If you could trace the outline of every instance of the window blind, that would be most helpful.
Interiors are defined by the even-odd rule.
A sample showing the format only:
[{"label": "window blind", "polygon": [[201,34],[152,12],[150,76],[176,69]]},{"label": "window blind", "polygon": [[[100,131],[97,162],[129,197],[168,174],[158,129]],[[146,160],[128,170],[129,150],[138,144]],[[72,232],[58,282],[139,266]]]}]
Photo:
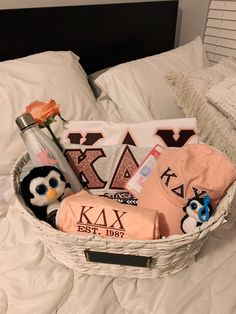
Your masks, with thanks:
[{"label": "window blind", "polygon": [[209,8],[206,26],[204,38],[203,42],[209,59],[212,62],[217,62],[223,57],[228,56],[232,56],[236,57],[236,0],[220,1],[212,0]]}]

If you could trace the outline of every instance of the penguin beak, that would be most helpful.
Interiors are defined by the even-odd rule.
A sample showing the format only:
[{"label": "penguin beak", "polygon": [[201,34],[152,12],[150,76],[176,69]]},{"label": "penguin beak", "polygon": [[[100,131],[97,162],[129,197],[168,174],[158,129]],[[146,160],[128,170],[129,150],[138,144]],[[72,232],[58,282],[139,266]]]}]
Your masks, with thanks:
[{"label": "penguin beak", "polygon": [[49,200],[52,201],[56,200],[57,198],[57,193],[55,189],[49,189],[46,195]]}]

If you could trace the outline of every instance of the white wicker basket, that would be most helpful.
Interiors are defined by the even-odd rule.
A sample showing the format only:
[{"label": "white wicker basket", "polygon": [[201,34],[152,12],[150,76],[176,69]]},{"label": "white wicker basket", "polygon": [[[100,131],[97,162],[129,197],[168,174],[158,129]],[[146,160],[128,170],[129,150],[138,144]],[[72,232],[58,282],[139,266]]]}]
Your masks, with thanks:
[{"label": "white wicker basket", "polygon": [[[216,213],[210,220],[190,233],[183,235],[172,236],[162,239],[145,241],[139,240],[125,240],[105,238],[90,235],[86,236],[61,232],[53,228],[48,224],[35,218],[30,209],[26,207],[22,198],[19,192],[20,177],[23,167],[29,162],[29,157],[27,153],[23,153],[15,164],[11,173],[12,184],[16,195],[16,204],[22,215],[26,218],[29,223],[33,225],[38,232],[41,239],[45,246],[46,255],[52,259],[65,265],[69,268],[77,270],[82,273],[89,274],[104,275],[116,277],[137,278],[151,278],[160,277],[177,273],[190,265],[208,237],[209,233],[218,227],[230,213],[232,200],[235,194],[236,188],[236,181],[232,184],[218,206]],[[103,252],[108,256],[112,253],[118,254],[117,262],[120,256],[139,256],[150,257],[148,267],[140,267],[87,261],[85,253],[89,251]]]}]

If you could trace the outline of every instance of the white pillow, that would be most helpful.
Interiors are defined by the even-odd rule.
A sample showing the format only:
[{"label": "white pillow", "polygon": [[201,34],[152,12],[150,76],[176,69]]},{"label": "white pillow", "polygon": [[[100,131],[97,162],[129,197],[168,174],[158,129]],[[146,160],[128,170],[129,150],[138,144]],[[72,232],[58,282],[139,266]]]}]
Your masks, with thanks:
[{"label": "white pillow", "polygon": [[183,117],[184,115],[180,110],[175,103],[174,96],[170,88],[165,81],[165,74],[171,71],[192,71],[201,69],[209,65],[200,36],[198,37],[190,43],[167,52],[125,63],[116,66],[109,69],[95,79],[95,83],[109,96],[116,105],[122,109],[124,121],[128,117],[135,121],[139,121],[153,119],[163,119]]},{"label": "white pillow", "polygon": [[100,108],[105,112],[106,112],[106,120],[110,121],[111,122],[135,122],[135,119],[132,118],[132,116],[126,114],[126,112],[114,102],[112,100],[109,96],[102,91],[100,96],[97,98],[97,102]]},{"label": "white pillow", "polygon": [[231,122],[224,114],[208,101],[207,95],[209,90],[219,84],[236,75],[236,59],[232,58],[222,58],[219,62],[207,68],[193,72],[174,72],[169,74],[168,82],[174,92],[176,101],[187,117],[196,117],[197,121],[197,128],[199,132],[200,141],[204,142],[212,146],[221,151],[236,165],[236,130],[231,123]]},{"label": "white pillow", "polygon": [[234,128],[236,129],[236,75],[232,76],[225,79],[219,83],[214,85],[210,88],[206,94],[207,99],[211,103],[227,117]]},{"label": "white pillow", "polygon": [[[34,101],[34,100],[47,101],[53,98],[56,102],[60,104],[60,111],[63,118],[67,120],[73,119],[74,120],[104,120],[104,115],[97,105],[96,100],[88,84],[86,74],[78,61],[79,57],[69,51],[61,51],[57,52],[49,51],[18,59],[2,62],[0,64],[0,142],[0,149],[1,153],[0,164],[0,175],[9,173],[16,159],[22,151],[27,150],[20,136],[19,130],[14,119],[25,111],[25,106]],[[62,128],[62,124],[57,117],[58,122],[52,124],[54,131],[58,134]]]}]

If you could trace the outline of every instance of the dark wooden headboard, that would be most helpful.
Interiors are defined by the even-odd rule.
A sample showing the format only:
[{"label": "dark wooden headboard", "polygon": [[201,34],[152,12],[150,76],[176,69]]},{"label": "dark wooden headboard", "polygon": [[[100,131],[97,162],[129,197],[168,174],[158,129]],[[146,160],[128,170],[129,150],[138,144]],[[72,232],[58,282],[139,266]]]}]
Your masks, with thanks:
[{"label": "dark wooden headboard", "polygon": [[178,0],[172,1],[161,1],[130,3],[97,5],[90,5],[19,9],[0,10],[0,61],[13,59],[48,50],[70,50],[80,56],[80,61],[86,72],[89,74],[101,69],[108,67],[124,62],[170,50],[174,47],[177,11],[178,7]]}]

